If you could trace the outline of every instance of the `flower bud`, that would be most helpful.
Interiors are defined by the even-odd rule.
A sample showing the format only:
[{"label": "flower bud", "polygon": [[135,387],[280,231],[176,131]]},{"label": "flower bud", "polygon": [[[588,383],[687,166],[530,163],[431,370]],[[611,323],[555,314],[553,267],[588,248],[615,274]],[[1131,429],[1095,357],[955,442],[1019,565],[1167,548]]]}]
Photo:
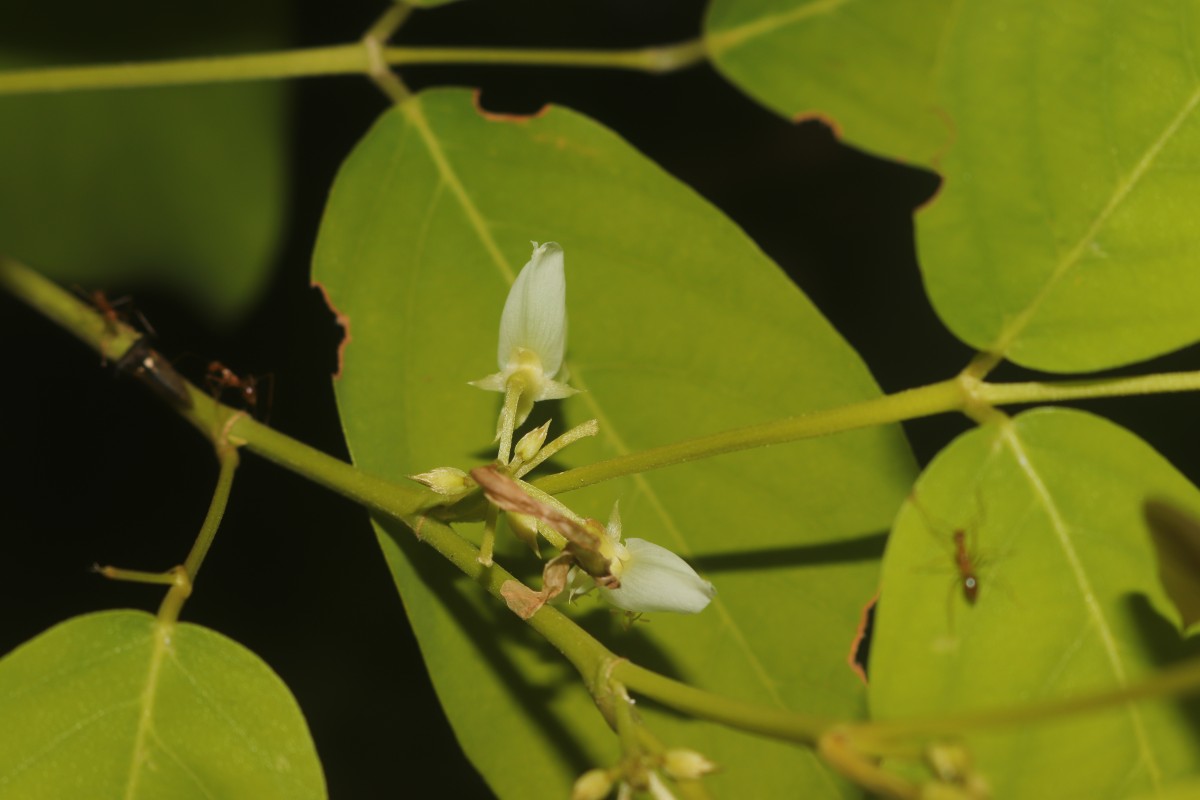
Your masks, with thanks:
[{"label": "flower bud", "polygon": [[515,448],[515,455],[520,461],[525,462],[532,460],[537,454],[546,440],[551,421],[547,420],[543,425],[524,435],[517,444]]},{"label": "flower bud", "polygon": [[670,749],[664,754],[662,768],[668,775],[677,780],[688,780],[697,779],[714,771],[717,767],[714,763],[698,752],[682,748]]},{"label": "flower bud", "polygon": [[609,794],[613,785],[613,779],[608,769],[596,768],[584,773],[575,781],[571,795],[571,800],[601,800]]},{"label": "flower bud", "polygon": [[452,495],[460,493],[476,486],[467,473],[459,469],[451,467],[440,467],[427,472],[408,476],[409,478],[426,486],[441,495]]}]

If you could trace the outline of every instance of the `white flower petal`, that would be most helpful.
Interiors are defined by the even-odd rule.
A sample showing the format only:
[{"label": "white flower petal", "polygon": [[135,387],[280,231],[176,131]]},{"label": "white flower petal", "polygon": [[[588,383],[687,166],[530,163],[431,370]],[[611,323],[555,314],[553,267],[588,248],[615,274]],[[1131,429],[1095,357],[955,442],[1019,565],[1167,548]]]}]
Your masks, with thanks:
[{"label": "white flower petal", "polygon": [[501,319],[498,353],[498,365],[502,371],[510,371],[519,347],[538,355],[545,378],[553,378],[561,368],[565,347],[567,328],[564,261],[562,248],[556,243],[548,242],[535,247],[531,258],[518,275],[508,295]]},{"label": "white flower petal", "polygon": [[480,379],[468,382],[469,385],[485,390],[501,392],[502,393],[506,391],[506,382],[508,377],[505,373],[501,372],[492,374]]},{"label": "white flower petal", "polygon": [[566,398],[578,393],[578,390],[564,383],[547,379],[542,382],[536,395],[532,399],[536,401],[559,399]]},{"label": "white flower petal", "polygon": [[622,525],[619,508],[619,501],[616,501],[610,514],[605,530],[606,535],[611,539],[618,542],[620,541],[622,532]]},{"label": "white flower petal", "polygon": [[620,577],[621,586],[615,590],[600,589],[606,600],[618,608],[634,612],[671,611],[681,613],[697,613],[706,607],[716,592],[712,584],[702,578],[679,556],[660,546],[641,539],[632,538],[625,541],[629,559],[624,562]]}]

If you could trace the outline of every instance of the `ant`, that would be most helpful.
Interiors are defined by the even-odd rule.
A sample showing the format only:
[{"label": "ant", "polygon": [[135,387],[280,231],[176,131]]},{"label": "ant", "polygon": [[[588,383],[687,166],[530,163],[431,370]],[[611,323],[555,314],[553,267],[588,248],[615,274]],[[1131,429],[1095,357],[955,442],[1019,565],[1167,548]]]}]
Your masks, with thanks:
[{"label": "ant", "polygon": [[972,557],[966,546],[964,530],[960,528],[955,530],[952,537],[955,549],[954,554],[955,563],[958,570],[964,597],[969,604],[974,605],[978,596],[979,583]]},{"label": "ant", "polygon": [[[259,399],[261,394],[259,378],[253,375],[244,378],[240,377],[220,361],[213,361],[208,365],[205,381],[210,391],[217,400],[225,390],[234,390],[244,406],[253,412],[257,411]],[[268,380],[264,381],[267,385],[268,405],[273,384],[268,375]]]},{"label": "ant", "polygon": [[[952,526],[935,522],[931,515],[917,499],[915,495],[910,495],[909,501],[918,511],[924,519],[927,529],[951,558],[955,574],[950,586],[950,594],[948,598],[947,611],[951,630],[953,630],[953,594],[956,589],[960,591],[966,603],[973,608],[977,603],[981,587],[980,578],[980,568],[984,562],[968,537],[968,530],[977,531],[977,525],[983,513],[982,499],[976,494],[976,501],[979,507],[979,515],[971,525]],[[952,530],[949,548],[938,533],[939,530]]]},{"label": "ant", "polygon": [[[134,307],[129,297],[122,297],[111,301],[102,289],[94,289],[90,292],[85,293],[80,287],[76,286],[76,291],[82,296],[98,311],[105,321],[106,328],[110,334],[116,334],[121,326],[133,327],[130,321],[130,316],[136,316],[141,328],[151,336],[157,336],[156,332],[142,313]],[[118,310],[123,306],[128,306],[128,311]]]}]

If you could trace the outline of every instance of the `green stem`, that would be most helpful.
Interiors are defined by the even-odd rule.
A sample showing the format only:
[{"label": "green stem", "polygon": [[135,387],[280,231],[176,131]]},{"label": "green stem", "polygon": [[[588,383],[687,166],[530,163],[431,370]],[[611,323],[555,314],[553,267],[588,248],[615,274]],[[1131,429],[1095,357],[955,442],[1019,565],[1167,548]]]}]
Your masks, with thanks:
[{"label": "green stem", "polygon": [[253,419],[243,412],[237,412],[222,406],[227,412],[237,416],[229,428],[229,436],[251,452],[379,513],[396,518],[402,518],[441,504],[443,497],[414,483],[398,483],[380,478],[304,444]]},{"label": "green stem", "polygon": [[670,45],[618,50],[493,48],[448,48],[438,47],[416,48],[399,47],[387,48],[385,55],[390,64],[402,66],[441,64],[461,64],[623,69],[658,74],[680,70],[704,61],[708,55],[703,38]]},{"label": "green stem", "polygon": [[512,442],[515,430],[517,410],[521,396],[525,390],[526,383],[521,375],[517,373],[509,377],[506,383],[504,402],[498,419],[497,436],[499,441],[498,458],[500,464],[508,464],[511,458]]},{"label": "green stem", "polygon": [[1053,402],[1110,397],[1173,393],[1200,390],[1200,372],[1184,372],[1180,373],[1166,373],[1120,378],[1085,379],[1052,383],[1042,382],[1008,383],[980,383],[976,394],[981,400],[994,405]]},{"label": "green stem", "polygon": [[239,459],[236,447],[225,445],[218,445],[217,452],[219,467],[218,478],[209,510],[191,550],[184,563],[184,568],[190,581],[194,581],[203,562],[211,546],[224,515]]},{"label": "green stem", "polygon": [[1022,726],[1095,712],[1153,698],[1200,693],[1200,658],[1193,658],[1156,673],[1138,684],[1119,689],[1030,705],[914,719],[901,719],[852,725],[855,738],[863,742],[889,743],[897,740],[934,736],[959,736],[970,733]]},{"label": "green stem", "polygon": [[581,488],[610,479],[722,454],[912,419],[963,409],[967,406],[968,398],[958,378],[857,403],[752,426],[737,428],[623,455],[542,478],[532,483],[547,493],[555,494]]},{"label": "green stem", "polygon": [[[920,787],[908,780],[883,768],[877,759],[864,755],[846,729],[836,727],[821,736],[816,749],[820,757],[837,771],[861,787],[870,791],[873,796],[895,800],[917,800],[922,796]],[[946,794],[947,797],[966,798],[967,794]]]},{"label": "green stem", "polygon": [[971,366],[960,377],[857,403],[752,426],[737,428],[623,455],[538,479],[532,484],[550,494],[558,494],[611,479],[732,452],[838,433],[870,426],[887,424],[954,411],[966,413],[977,421],[985,418],[999,405],[1059,402],[1110,397],[1161,394],[1200,390],[1200,371],[1127,377],[1087,379],[1057,382],[987,383],[974,377]]},{"label": "green stem", "polygon": [[219,464],[219,473],[210,506],[194,544],[182,567],[177,567],[167,574],[176,578],[160,605],[157,616],[160,623],[169,626],[177,621],[184,604],[192,592],[196,576],[212,544],[225,512],[239,460],[236,448],[225,442],[217,445],[217,456]]},{"label": "green stem", "polygon": [[658,674],[625,660],[620,660],[611,668],[611,677],[632,691],[678,711],[700,718],[724,724],[730,727],[778,739],[810,745],[814,745],[821,734],[836,724],[833,720],[802,714],[775,707],[761,706],[706,692]]},{"label": "green stem", "polygon": [[308,48],[275,52],[116,64],[39,68],[0,72],[0,95],[96,90],[249,81],[344,74],[367,74],[370,66],[366,49],[359,42],[327,47]]},{"label": "green stem", "polygon": [[176,573],[172,571],[164,572],[153,572],[141,570],[127,569],[110,566],[103,566],[95,565],[92,570],[105,577],[114,580],[168,586],[175,585],[178,581]]},{"label": "green stem", "polygon": [[368,75],[394,104],[400,104],[412,95],[407,87],[390,68],[387,62],[384,45],[413,11],[412,7],[400,1],[391,5],[372,26],[364,36],[362,42],[367,54],[368,66]]},{"label": "green stem", "polygon": [[536,455],[517,469],[513,476],[519,479],[556,454],[571,444],[580,439],[597,435],[599,431],[598,420],[592,419],[571,429],[540,449]]},{"label": "green stem", "polygon": [[488,568],[494,564],[493,556],[498,516],[498,508],[490,503],[485,514],[484,526],[478,558],[480,563]]},{"label": "green stem", "polygon": [[613,716],[617,735],[624,758],[632,761],[642,754],[643,750],[638,733],[639,723],[634,717],[634,711],[628,695],[623,686],[616,682],[610,682],[610,687]]},{"label": "green stem", "polygon": [[[7,95],[270,80],[348,74],[371,75],[374,67],[370,49],[362,42],[339,45],[261,53],[128,63],[24,69],[0,72],[0,95]],[[379,50],[385,63],[395,66],[451,64],[508,65],[624,69],[658,74],[691,66],[705,59],[705,44],[699,39],[672,45],[624,50],[525,49],[519,48],[390,47]]]}]

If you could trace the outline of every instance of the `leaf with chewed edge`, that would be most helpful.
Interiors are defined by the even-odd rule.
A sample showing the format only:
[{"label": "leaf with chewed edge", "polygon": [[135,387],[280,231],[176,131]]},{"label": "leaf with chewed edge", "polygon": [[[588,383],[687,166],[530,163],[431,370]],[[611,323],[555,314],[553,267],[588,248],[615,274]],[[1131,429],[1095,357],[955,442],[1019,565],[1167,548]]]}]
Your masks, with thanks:
[{"label": "leaf with chewed edge", "polygon": [[1200,272],[1195,263],[1200,244],[1194,201],[1200,191],[1200,77],[1194,56],[1200,43],[1200,2],[1103,4],[1077,0],[1012,2],[962,3],[953,36],[946,41],[941,95],[955,128],[955,142],[939,166],[945,178],[941,193],[917,217],[918,251],[928,293],[943,322],[966,343],[1036,369],[1065,373],[1098,370],[1140,361],[1200,340]]},{"label": "leaf with chewed edge", "polygon": [[[1181,640],[1179,613],[1163,591],[1141,507],[1147,497],[1163,497],[1195,513],[1200,507],[1200,492],[1146,443],[1110,422],[1080,411],[1041,409],[961,435],[930,463],[898,518],[886,552],[870,667],[871,714],[880,719],[1013,709],[1132,686],[1153,677],[1157,670],[1197,652],[1199,643]],[[1110,708],[966,736],[977,766],[998,797],[1064,797],[1119,798],[1157,790],[1200,769],[1195,705],[1171,699],[1123,703]],[[973,603],[962,585],[968,574],[978,581]],[[958,531],[964,535],[961,549],[953,542]]]},{"label": "leaf with chewed edge", "polygon": [[[556,240],[564,247],[569,311],[568,381],[583,392],[562,402],[538,404],[529,426],[554,416],[555,430],[598,417],[601,435],[573,445],[554,459],[555,470],[708,432],[876,397],[879,391],[861,361],[794,285],[725,216],[602,126],[568,109],[552,107],[535,117],[501,121],[480,116],[466,91],[425,92],[383,116],[346,161],[334,186],[318,240],[313,275],[351,326],[337,396],[351,454],[363,469],[394,478],[440,466],[470,467],[495,457],[493,433],[501,396],[465,385],[496,370],[497,325],[509,286],[536,241]],[[604,520],[619,496],[626,535],[658,543],[683,556],[718,587],[713,603],[698,615],[654,614],[627,629],[591,597],[566,610],[620,654],[697,685],[754,702],[846,718],[862,715],[863,690],[847,663],[861,608],[873,594],[882,532],[911,482],[914,464],[898,426],[890,426],[703,460],[562,495],[582,515]],[[502,798],[562,797],[584,769],[617,760],[618,746],[571,668],[511,613],[422,547],[408,530],[380,527],[380,537],[441,701],[467,754]],[[641,703],[652,730],[670,744],[696,748],[725,768],[705,782],[733,797],[829,797],[853,792],[810,752],[681,718]],[[536,584],[542,568],[519,542],[504,538],[497,560]]]},{"label": "leaf with chewed edge", "polygon": [[936,69],[940,47],[952,21],[953,0],[919,0],[907,2],[855,2],[851,0],[713,0],[705,20],[705,44],[716,69],[765,106],[790,119],[816,117],[828,120],[848,143],[881,156],[921,165],[930,165],[950,140],[950,125],[937,107]]}]

